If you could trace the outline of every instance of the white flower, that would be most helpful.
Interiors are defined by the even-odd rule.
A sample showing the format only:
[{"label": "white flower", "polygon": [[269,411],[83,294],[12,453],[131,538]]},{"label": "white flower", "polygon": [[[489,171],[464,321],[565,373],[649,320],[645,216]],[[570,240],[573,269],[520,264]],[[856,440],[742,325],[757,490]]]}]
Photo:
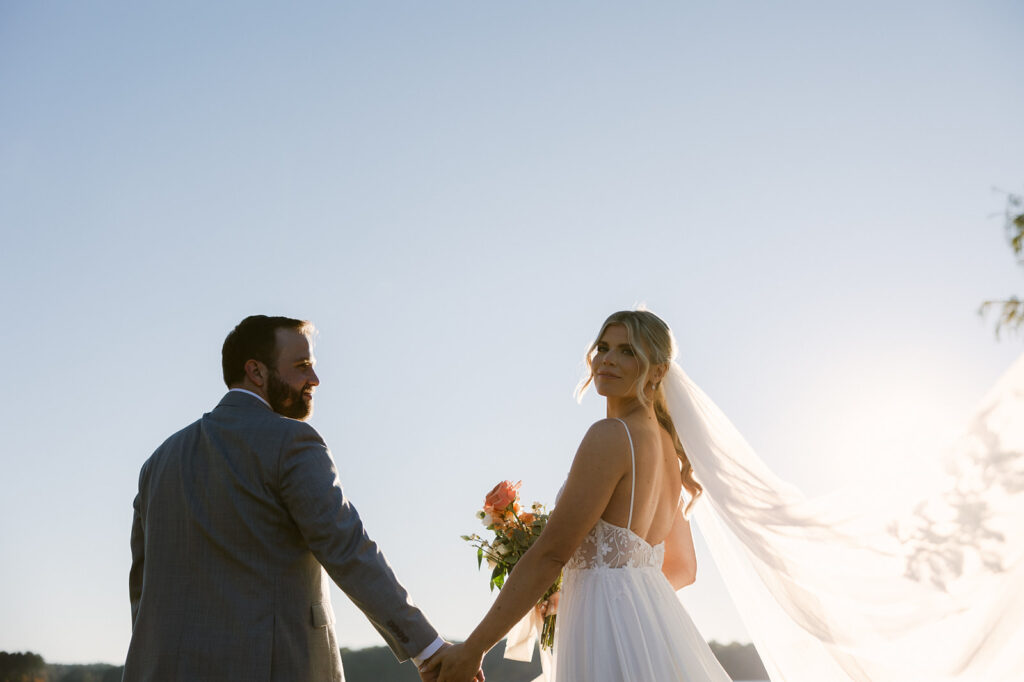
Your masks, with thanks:
[{"label": "white flower", "polygon": [[499,555],[504,556],[510,553],[511,549],[507,544],[501,543],[494,548]]}]

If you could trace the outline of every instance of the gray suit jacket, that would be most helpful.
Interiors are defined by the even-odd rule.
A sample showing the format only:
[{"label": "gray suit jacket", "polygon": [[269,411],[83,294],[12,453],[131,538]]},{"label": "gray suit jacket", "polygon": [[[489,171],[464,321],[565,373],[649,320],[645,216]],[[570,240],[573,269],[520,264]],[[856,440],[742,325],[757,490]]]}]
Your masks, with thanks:
[{"label": "gray suit jacket", "polygon": [[372,622],[401,661],[417,654],[438,637],[436,631],[411,601],[377,546],[367,535],[358,514],[344,496],[330,452],[319,435],[309,424],[279,416],[254,396],[230,391],[212,411],[165,441],[141,468],[131,540],[133,558],[129,581],[133,630],[123,678],[128,681],[219,680],[270,681],[343,680],[327,578],[327,573]]}]

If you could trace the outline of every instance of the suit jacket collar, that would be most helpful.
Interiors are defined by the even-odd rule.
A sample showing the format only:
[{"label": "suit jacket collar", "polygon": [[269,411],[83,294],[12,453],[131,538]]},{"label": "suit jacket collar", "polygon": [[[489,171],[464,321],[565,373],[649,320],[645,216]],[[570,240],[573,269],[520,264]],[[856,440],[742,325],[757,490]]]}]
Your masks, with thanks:
[{"label": "suit jacket collar", "polygon": [[255,407],[267,410],[272,410],[269,406],[257,397],[240,391],[235,391],[229,390],[217,405],[217,407],[242,407],[251,408]]}]

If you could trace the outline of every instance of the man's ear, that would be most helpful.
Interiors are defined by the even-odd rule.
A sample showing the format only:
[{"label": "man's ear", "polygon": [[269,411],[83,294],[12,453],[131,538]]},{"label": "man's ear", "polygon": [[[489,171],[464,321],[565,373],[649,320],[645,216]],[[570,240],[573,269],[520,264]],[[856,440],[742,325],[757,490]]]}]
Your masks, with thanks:
[{"label": "man's ear", "polygon": [[246,375],[251,383],[258,387],[264,387],[269,377],[269,368],[263,362],[253,359],[248,359],[244,366]]}]

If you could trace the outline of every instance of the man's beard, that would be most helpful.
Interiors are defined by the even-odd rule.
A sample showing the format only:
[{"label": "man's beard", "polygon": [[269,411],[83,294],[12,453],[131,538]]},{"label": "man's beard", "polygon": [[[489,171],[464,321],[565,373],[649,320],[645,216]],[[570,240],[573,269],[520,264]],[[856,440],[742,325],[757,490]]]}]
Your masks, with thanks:
[{"label": "man's beard", "polygon": [[305,420],[311,415],[313,407],[312,400],[306,400],[302,392],[309,387],[307,385],[298,390],[294,389],[280,379],[276,370],[271,370],[267,387],[267,397],[271,407],[275,412],[283,416],[299,420]]}]

